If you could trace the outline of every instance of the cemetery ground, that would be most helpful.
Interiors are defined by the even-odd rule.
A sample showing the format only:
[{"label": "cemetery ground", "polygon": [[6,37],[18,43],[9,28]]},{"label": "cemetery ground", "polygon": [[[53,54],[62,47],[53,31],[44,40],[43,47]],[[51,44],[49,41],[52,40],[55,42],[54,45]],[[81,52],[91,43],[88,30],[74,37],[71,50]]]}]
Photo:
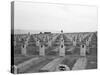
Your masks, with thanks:
[{"label": "cemetery ground", "polygon": [[[57,34],[47,35],[47,33],[45,37],[45,35],[38,34],[40,35],[32,35],[28,36],[31,38],[27,39],[29,37],[25,35],[22,38],[22,35],[16,35],[16,42],[13,43],[17,45],[14,46],[14,65],[16,66],[15,71],[15,73],[27,73],[44,72],[49,72],[62,71],[64,70],[59,70],[59,65],[65,65],[69,68],[67,68],[63,71],[76,70],[81,70],[92,69],[96,69],[97,67],[97,47],[96,42],[97,44],[96,37],[96,32],[91,38],[92,42],[88,44],[90,45],[86,48],[85,55],[84,52],[85,51],[82,51],[83,54],[80,53],[82,52],[80,51],[85,49],[85,48],[82,49],[80,45],[81,45],[79,39],[83,37],[78,37],[77,40],[76,45],[73,44],[73,40],[71,40],[71,38],[74,39],[72,35],[67,36],[67,34]],[[87,37],[89,40],[90,35],[88,35],[82,39],[81,43],[84,44],[84,43]],[[47,42],[52,42],[51,44]],[[24,44],[24,48],[23,50],[23,46]],[[87,48],[89,48],[89,52],[88,50]],[[83,34],[82,32],[81,34]],[[79,36],[78,34],[77,36]],[[41,46],[42,45],[44,46]]]},{"label": "cemetery ground", "polygon": [[[19,73],[26,73],[41,72],[47,72],[50,70],[41,70],[41,68],[42,68],[49,63],[58,58],[61,58],[61,57],[57,56],[53,57],[55,56],[47,56],[43,57],[39,56],[41,57],[37,56],[33,56],[29,57],[27,56],[23,58],[22,56],[20,57],[18,59],[18,57],[14,60],[16,65],[17,65],[24,62],[29,60],[32,59],[36,58],[37,57],[40,59],[36,60],[32,61],[34,62],[30,62],[32,63],[29,68],[27,68],[24,70],[19,71]],[[79,58],[86,58],[87,62],[85,68],[84,66],[83,70],[88,69],[96,69],[97,67],[97,57],[95,56],[90,56],[82,57],[78,55],[65,55],[67,56],[63,57],[62,58],[64,58],[62,62],[59,64],[64,64],[68,66],[70,69],[71,70],[73,70],[73,68],[75,64]],[[82,70],[80,69],[75,69],[78,70]],[[80,62],[82,62],[81,60]],[[55,69],[54,71],[56,71]]]}]

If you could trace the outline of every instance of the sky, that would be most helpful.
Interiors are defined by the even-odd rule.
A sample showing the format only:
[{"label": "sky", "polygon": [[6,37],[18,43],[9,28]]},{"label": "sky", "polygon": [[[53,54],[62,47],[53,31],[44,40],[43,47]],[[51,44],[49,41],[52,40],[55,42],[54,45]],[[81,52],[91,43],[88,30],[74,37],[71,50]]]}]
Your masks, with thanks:
[{"label": "sky", "polygon": [[43,3],[26,2],[15,2],[14,11],[14,29],[17,30],[21,30],[38,31],[45,31],[58,32],[62,30],[65,32],[92,32],[97,30],[97,8],[92,6],[79,6],[79,5],[59,4]]}]

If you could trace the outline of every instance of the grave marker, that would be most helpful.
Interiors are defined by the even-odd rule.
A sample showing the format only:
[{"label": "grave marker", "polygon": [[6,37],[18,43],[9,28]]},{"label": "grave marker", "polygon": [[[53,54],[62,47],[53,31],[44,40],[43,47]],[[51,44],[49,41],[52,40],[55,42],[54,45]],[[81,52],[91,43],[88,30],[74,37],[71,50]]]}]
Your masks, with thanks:
[{"label": "grave marker", "polygon": [[52,41],[48,41],[48,47],[51,47],[52,45]]},{"label": "grave marker", "polygon": [[86,56],[86,44],[85,46],[84,44],[80,46],[80,56]]},{"label": "grave marker", "polygon": [[86,40],[86,46],[89,46],[89,40]]},{"label": "grave marker", "polygon": [[61,44],[59,50],[59,56],[65,56],[65,48],[64,44]]},{"label": "grave marker", "polygon": [[21,51],[22,55],[26,55],[27,54],[27,50],[28,42],[30,38],[29,34],[28,33],[28,38],[26,39],[25,44],[21,46]]},{"label": "grave marker", "polygon": [[73,46],[76,46],[76,40],[73,40]]},{"label": "grave marker", "polygon": [[22,55],[26,55],[27,53],[26,47],[28,46],[24,45],[23,45],[21,50],[22,52],[21,51]]},{"label": "grave marker", "polygon": [[45,46],[44,45],[40,45],[39,54],[41,56],[45,56]]},{"label": "grave marker", "polygon": [[36,46],[39,46],[40,45],[40,41],[38,39],[36,42]]}]

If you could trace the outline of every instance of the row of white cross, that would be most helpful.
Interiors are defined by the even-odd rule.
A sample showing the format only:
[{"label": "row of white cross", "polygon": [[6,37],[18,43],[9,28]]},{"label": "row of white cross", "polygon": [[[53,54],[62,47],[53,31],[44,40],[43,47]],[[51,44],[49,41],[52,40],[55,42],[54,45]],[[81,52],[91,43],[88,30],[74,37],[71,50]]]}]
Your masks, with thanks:
[{"label": "row of white cross", "polygon": [[93,35],[93,33],[89,33],[85,34],[72,34],[74,35],[69,34],[65,35],[67,34],[63,34],[73,43],[73,46],[76,46],[77,42],[77,40],[78,38],[80,43],[81,43],[83,39],[84,40],[86,37],[90,37],[89,38],[85,40],[87,41],[85,41],[87,46],[89,46],[89,45],[91,41],[91,39]]},{"label": "row of white cross", "polygon": [[[93,35],[93,33],[92,34],[85,34],[84,36],[83,34],[76,34],[77,35],[73,34],[73,35],[68,34],[68,35],[65,35],[67,38],[70,39],[70,41],[72,41],[73,44],[73,46],[76,46],[77,43],[77,38],[79,38],[80,42],[85,38],[88,36],[89,36],[88,40],[86,40],[86,44],[82,44],[82,45],[80,45],[80,54],[81,56],[85,56],[86,55],[87,46],[89,46],[90,42],[91,42],[91,39]],[[61,38],[60,37],[59,56],[65,56],[65,46],[64,46],[64,39],[61,33]],[[37,40],[37,38],[35,38],[35,41],[36,41],[36,46],[38,46],[39,47],[39,54],[40,56],[45,56],[45,49],[47,48],[43,45],[41,45],[39,40]],[[22,46],[21,50],[23,55],[27,55],[27,51],[26,48],[28,44],[28,42],[30,38],[30,35],[28,35],[24,45]],[[48,41],[48,47],[51,47],[53,42],[55,41],[59,35],[55,35],[52,39]],[[16,42],[14,41],[14,45],[16,45]],[[90,35],[90,36],[89,36]],[[74,39],[74,40],[73,40]]]}]

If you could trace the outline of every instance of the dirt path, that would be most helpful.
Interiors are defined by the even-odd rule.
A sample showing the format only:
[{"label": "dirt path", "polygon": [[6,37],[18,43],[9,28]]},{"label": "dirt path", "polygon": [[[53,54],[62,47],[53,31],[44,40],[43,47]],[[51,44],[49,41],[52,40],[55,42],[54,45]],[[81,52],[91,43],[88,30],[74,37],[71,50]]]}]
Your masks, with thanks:
[{"label": "dirt path", "polygon": [[57,58],[53,60],[46,65],[42,68],[41,67],[41,71],[45,71],[45,70],[50,72],[55,71],[56,68],[58,64],[59,64],[65,59],[62,57],[58,57],[60,58]]},{"label": "dirt path", "polygon": [[72,70],[81,70],[85,69],[87,62],[87,61],[86,57],[80,57],[76,62],[73,67]]}]

